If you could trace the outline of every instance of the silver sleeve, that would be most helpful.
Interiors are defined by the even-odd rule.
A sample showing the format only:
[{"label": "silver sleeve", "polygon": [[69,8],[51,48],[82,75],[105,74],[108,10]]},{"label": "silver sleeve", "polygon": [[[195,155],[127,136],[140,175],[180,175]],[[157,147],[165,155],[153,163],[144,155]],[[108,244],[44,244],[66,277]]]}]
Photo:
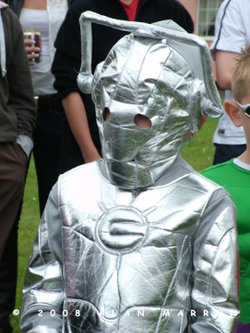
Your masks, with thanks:
[{"label": "silver sleeve", "polygon": [[50,194],[39,228],[37,237],[34,243],[32,254],[30,258],[25,280],[25,284],[23,292],[23,305],[20,324],[22,332],[33,333],[62,333],[62,311],[64,295],[63,286],[63,279],[61,259],[62,252],[61,248],[61,239],[59,231],[60,229],[60,213],[57,201],[57,186],[56,184]]},{"label": "silver sleeve", "polygon": [[192,308],[196,310],[196,314],[191,319],[191,331],[196,333],[205,332],[231,333],[235,331],[239,317],[238,292],[238,256],[236,228],[236,214],[235,207],[229,196],[225,193],[223,189],[219,189],[214,194],[207,204],[206,208],[201,218],[199,227],[196,234],[194,244],[194,270],[193,287],[191,295]]}]

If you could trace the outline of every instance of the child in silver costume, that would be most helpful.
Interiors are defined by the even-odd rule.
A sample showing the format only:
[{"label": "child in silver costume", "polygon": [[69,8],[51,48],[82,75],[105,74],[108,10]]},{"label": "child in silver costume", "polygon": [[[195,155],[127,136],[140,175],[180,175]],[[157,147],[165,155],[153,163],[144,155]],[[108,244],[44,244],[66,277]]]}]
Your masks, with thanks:
[{"label": "child in silver costume", "polygon": [[[22,332],[51,333],[63,332],[106,333],[188,333],[229,333],[234,331],[238,319],[237,282],[237,254],[234,205],[224,190],[195,172],[179,155],[182,145],[198,130],[202,114],[213,117],[219,116],[222,110],[218,94],[212,78],[207,46],[200,38],[186,33],[171,21],[153,25],[116,20],[86,12],[82,15],[81,24],[90,35],[82,35],[83,60],[78,85],[86,92],[91,92],[95,105],[103,152],[103,159],[76,168],[62,175],[51,192],[41,223],[29,265],[24,292],[24,301],[21,322]],[[93,78],[90,72],[91,64],[85,61],[86,55],[91,54],[91,21],[133,32],[123,38],[113,47],[105,61],[97,66]]]}]

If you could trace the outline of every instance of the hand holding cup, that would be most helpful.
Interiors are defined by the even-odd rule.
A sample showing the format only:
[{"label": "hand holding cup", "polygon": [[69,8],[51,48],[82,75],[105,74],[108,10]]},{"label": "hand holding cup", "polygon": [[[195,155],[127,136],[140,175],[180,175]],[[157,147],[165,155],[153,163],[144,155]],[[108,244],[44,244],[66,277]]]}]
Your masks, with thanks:
[{"label": "hand holding cup", "polygon": [[41,51],[41,43],[39,42],[37,42],[37,38],[35,37],[38,35],[26,33],[24,35],[24,43],[25,49],[27,56],[29,64],[32,65],[40,61]]}]

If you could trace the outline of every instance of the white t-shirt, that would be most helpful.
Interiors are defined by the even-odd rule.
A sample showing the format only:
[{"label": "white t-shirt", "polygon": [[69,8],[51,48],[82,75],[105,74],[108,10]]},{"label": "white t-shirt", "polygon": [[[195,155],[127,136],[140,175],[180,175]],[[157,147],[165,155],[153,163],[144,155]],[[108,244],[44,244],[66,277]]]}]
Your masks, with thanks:
[{"label": "white t-shirt", "polygon": [[51,67],[55,52],[54,43],[59,29],[65,17],[68,7],[67,0],[47,0],[47,10],[38,10],[22,8],[20,16],[20,21],[24,30],[33,30],[41,32],[42,51],[40,61],[40,62],[31,66],[32,81],[35,95],[38,96],[57,93],[53,86],[54,81],[54,77],[51,72]]},{"label": "white t-shirt", "polygon": [[55,89],[53,87],[54,78],[50,70],[52,61],[49,46],[49,18],[47,10],[38,10],[23,8],[21,12],[20,19],[24,32],[31,30],[40,32],[41,36],[41,52],[40,61],[31,66],[32,81],[35,95],[39,96],[44,95],[56,93]]},{"label": "white t-shirt", "polygon": [[[247,45],[250,45],[250,0],[224,0],[219,9],[216,17],[215,26],[215,35],[210,48],[213,55],[215,50],[219,50],[240,53],[241,49]],[[213,138],[214,143],[221,144],[245,144],[246,142],[244,132],[242,127],[236,127],[225,112],[220,119]],[[231,91],[225,91],[225,98],[231,98]]]}]

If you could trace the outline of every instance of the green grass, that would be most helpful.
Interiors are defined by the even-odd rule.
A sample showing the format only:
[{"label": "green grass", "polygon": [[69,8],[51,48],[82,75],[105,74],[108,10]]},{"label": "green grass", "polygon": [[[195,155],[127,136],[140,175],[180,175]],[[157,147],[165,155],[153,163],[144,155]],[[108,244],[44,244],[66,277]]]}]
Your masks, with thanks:
[{"label": "green grass", "polygon": [[[19,229],[19,270],[17,292],[16,309],[21,310],[22,288],[26,269],[33,242],[36,235],[37,229],[39,222],[39,213],[38,204],[37,183],[33,160],[32,159],[28,175],[25,192],[23,209]],[[196,136],[184,149],[182,153],[183,158],[196,170],[199,171],[211,165],[214,152],[212,141],[212,136],[218,120],[213,120],[207,120],[200,132]],[[21,316],[13,316],[14,333],[19,333],[18,322]]]},{"label": "green grass", "polygon": [[203,126],[199,133],[195,137],[195,138],[188,143],[182,152],[182,156],[195,170],[200,171],[212,165],[213,158],[214,152],[214,147],[212,141],[213,134],[215,130],[218,120],[216,119],[208,119]]}]

